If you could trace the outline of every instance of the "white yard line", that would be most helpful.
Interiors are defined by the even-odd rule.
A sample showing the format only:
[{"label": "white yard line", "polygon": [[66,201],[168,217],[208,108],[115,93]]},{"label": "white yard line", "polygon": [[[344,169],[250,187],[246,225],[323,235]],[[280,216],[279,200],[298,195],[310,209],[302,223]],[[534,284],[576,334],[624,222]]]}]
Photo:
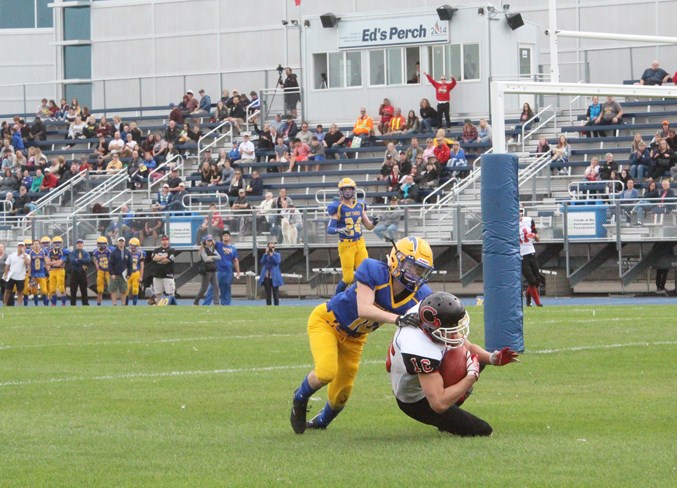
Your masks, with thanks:
[{"label": "white yard line", "polygon": [[[128,373],[87,377],[83,376],[29,380],[19,380],[0,382],[0,388],[15,386],[40,385],[89,381],[100,381],[153,378],[200,376],[281,371],[300,369],[307,370],[311,368],[311,364],[301,364],[299,365],[286,365],[252,368],[232,368],[209,370],[175,371],[148,373]],[[528,350],[526,354],[553,354],[565,352],[575,352],[589,350],[598,350],[631,347],[646,347],[668,345],[676,345],[677,341],[658,341],[654,342],[640,342],[620,344],[577,346],[568,348],[552,349]],[[360,365],[383,365],[384,360],[363,360]]]}]

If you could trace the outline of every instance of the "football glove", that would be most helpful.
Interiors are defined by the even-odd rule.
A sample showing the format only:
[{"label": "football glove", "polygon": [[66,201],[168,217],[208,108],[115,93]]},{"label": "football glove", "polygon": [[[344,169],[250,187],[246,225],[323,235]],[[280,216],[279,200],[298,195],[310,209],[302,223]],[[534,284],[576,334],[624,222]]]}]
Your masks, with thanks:
[{"label": "football glove", "polygon": [[480,370],[480,366],[478,356],[474,354],[472,354],[468,351],[466,351],[466,360],[467,376],[473,376],[476,382],[479,378]]},{"label": "football glove", "polygon": [[351,237],[353,232],[345,227],[340,227],[342,228],[337,228],[337,232],[345,236]]},{"label": "football glove", "polygon": [[380,220],[378,216],[374,216],[370,219],[373,225],[377,225],[379,221]]},{"label": "football glove", "polygon": [[514,362],[519,362],[518,355],[516,352],[508,347],[505,347],[499,351],[494,351],[490,356],[490,363],[495,366],[502,366]]},{"label": "football glove", "polygon": [[418,313],[411,313],[403,315],[397,317],[395,323],[397,327],[411,327],[418,328],[421,322]]}]

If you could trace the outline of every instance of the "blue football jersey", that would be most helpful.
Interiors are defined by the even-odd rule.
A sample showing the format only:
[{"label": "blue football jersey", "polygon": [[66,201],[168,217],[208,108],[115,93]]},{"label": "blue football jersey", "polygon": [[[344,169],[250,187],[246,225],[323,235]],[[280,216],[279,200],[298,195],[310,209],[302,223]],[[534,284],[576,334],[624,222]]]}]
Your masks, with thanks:
[{"label": "blue football jersey", "polygon": [[46,253],[41,249],[37,252],[31,249],[28,253],[31,259],[31,276],[35,278],[42,278],[46,277],[46,273],[45,262]]},{"label": "blue football jersey", "polygon": [[366,211],[367,207],[366,203],[361,200],[357,200],[352,206],[338,201],[333,201],[327,208],[327,213],[329,216],[338,215],[338,222],[337,227],[346,229],[346,234],[339,233],[339,239],[353,241],[359,240],[362,236],[362,214]]},{"label": "blue football jersey", "polygon": [[[414,293],[410,293],[398,302],[395,301],[391,284],[391,274],[387,264],[367,257],[361,264],[355,272],[355,281],[367,286],[375,291],[375,305],[386,311],[401,315],[433,292],[426,284],[422,286]],[[327,302],[327,309],[333,312],[336,317],[339,328],[349,335],[354,336],[371,332],[377,329],[381,324],[368,319],[360,318],[357,311],[357,285],[353,284],[344,291],[336,295]]]},{"label": "blue football jersey", "polygon": [[[69,249],[59,248],[60,249],[55,248],[51,248],[48,253],[48,257],[49,257],[51,262],[59,261],[60,260],[64,262],[64,264],[57,268],[65,268],[65,262],[69,253]],[[58,267],[54,266],[52,267]]]},{"label": "blue football jersey", "polygon": [[98,265],[98,270],[109,272],[109,262],[111,254],[110,248],[106,248],[102,251],[97,248],[92,254],[94,259]]},{"label": "blue football jersey", "polygon": [[137,250],[136,252],[132,252],[131,254],[132,258],[132,272],[139,271],[140,271],[140,267],[141,263],[145,260],[145,252],[142,250]]}]

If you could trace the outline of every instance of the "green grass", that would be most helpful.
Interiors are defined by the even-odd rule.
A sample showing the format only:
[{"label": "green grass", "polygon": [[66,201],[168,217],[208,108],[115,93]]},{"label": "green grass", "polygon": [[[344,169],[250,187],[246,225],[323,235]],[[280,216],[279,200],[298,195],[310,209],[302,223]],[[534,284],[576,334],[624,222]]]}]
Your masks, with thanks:
[{"label": "green grass", "polygon": [[[388,325],[369,336],[355,390],[348,406],[327,431],[294,435],[289,424],[290,397],[312,363],[304,327],[310,307],[160,308],[0,309],[0,487],[144,486],[320,486],[324,487],[401,486],[620,487],[677,486],[677,349],[676,341],[677,306],[649,306],[552,307],[526,310],[525,334],[528,351],[520,364],[486,370],[465,407],[494,426],[492,438],[462,439],[439,434],[435,429],[414,422],[398,410],[382,363],[393,329]],[[483,344],[482,309],[471,308],[471,339]],[[327,394],[321,390],[311,404],[311,416],[322,407]]]}]

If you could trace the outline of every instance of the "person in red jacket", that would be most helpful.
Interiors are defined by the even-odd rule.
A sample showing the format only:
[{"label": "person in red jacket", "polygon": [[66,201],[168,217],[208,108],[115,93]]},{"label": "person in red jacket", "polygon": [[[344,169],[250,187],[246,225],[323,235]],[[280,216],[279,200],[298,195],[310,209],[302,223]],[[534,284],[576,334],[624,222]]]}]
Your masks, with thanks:
[{"label": "person in red jacket", "polygon": [[59,180],[57,176],[51,172],[49,168],[44,170],[44,175],[42,184],[40,188],[40,191],[50,190],[58,186]]},{"label": "person in red jacket", "polygon": [[424,73],[430,83],[435,87],[436,93],[438,120],[438,128],[442,128],[442,119],[443,113],[448,127],[450,126],[450,108],[449,104],[450,100],[450,93],[456,85],[456,80],[453,76],[450,83],[446,83],[446,75],[441,75],[440,82],[436,82],[428,73]]},{"label": "person in red jacket", "polygon": [[380,121],[378,124],[378,129],[381,134],[385,135],[389,130],[390,121],[394,115],[395,109],[391,104],[388,98],[384,98],[383,102],[379,108]]},{"label": "person in red jacket", "polygon": [[451,153],[450,149],[446,142],[444,137],[440,136],[438,139],[438,143],[434,150],[435,159],[439,162],[439,167],[444,167],[449,160]]}]

